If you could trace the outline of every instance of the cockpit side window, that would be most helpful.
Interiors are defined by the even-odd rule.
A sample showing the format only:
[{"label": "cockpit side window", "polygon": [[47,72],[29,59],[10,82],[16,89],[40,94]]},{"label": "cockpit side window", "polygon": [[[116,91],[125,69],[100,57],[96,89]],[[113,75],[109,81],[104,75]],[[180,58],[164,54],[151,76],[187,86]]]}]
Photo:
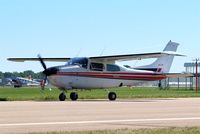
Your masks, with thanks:
[{"label": "cockpit side window", "polygon": [[106,65],[107,71],[114,71],[115,72],[120,71],[120,67],[116,65],[110,64],[108,64]]},{"label": "cockpit side window", "polygon": [[100,63],[97,63],[91,62],[90,66],[90,70],[95,71],[103,71],[104,69],[104,64]]},{"label": "cockpit side window", "polygon": [[83,59],[79,61],[81,62],[79,63],[83,68],[87,68],[88,63],[88,59],[86,58]]},{"label": "cockpit side window", "polygon": [[79,65],[84,68],[87,68],[88,64],[88,59],[86,58],[72,58],[68,63],[68,65]]}]

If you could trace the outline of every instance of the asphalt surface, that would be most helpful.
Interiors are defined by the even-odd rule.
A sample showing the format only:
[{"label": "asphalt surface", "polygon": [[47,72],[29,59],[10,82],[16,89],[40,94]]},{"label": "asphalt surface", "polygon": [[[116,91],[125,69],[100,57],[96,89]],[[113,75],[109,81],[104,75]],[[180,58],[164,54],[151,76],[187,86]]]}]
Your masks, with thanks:
[{"label": "asphalt surface", "polygon": [[62,131],[71,131],[94,130],[114,129],[125,128],[129,128],[133,129],[138,128],[178,127],[193,126],[200,126],[200,98],[182,98],[180,99],[150,99],[128,100],[120,100],[113,102],[107,101],[82,101],[72,102],[68,101],[64,102],[34,102],[30,101],[22,102],[0,102],[0,133],[20,133],[39,132]]}]

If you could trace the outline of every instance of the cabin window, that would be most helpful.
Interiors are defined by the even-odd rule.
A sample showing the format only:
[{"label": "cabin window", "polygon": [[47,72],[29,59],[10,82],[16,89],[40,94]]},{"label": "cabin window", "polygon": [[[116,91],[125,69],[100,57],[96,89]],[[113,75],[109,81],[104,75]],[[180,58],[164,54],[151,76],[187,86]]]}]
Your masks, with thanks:
[{"label": "cabin window", "polygon": [[90,66],[90,70],[97,71],[103,71],[104,67],[104,64],[100,63],[91,63]]},{"label": "cabin window", "polygon": [[107,66],[107,71],[120,71],[120,67],[116,65],[108,64],[107,64],[106,68]]}]

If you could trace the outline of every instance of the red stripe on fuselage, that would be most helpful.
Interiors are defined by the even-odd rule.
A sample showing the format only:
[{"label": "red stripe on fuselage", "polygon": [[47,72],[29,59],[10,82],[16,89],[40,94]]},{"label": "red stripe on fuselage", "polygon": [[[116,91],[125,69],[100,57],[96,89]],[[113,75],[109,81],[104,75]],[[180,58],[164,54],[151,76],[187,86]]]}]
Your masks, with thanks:
[{"label": "red stripe on fuselage", "polygon": [[162,74],[148,73],[136,73],[132,72],[134,73],[126,72],[59,72],[55,75],[64,76],[72,76],[83,77],[100,78],[111,79],[115,79],[132,80],[145,80],[150,81],[161,80],[166,78],[166,76]]}]

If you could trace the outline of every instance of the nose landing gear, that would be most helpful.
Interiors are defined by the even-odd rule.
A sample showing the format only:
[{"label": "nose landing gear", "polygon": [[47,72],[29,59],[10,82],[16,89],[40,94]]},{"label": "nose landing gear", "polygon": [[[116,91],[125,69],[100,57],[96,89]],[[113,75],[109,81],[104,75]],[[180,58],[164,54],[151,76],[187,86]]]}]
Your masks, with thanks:
[{"label": "nose landing gear", "polygon": [[65,101],[66,97],[65,93],[63,91],[59,96],[59,100],[61,101]]}]

